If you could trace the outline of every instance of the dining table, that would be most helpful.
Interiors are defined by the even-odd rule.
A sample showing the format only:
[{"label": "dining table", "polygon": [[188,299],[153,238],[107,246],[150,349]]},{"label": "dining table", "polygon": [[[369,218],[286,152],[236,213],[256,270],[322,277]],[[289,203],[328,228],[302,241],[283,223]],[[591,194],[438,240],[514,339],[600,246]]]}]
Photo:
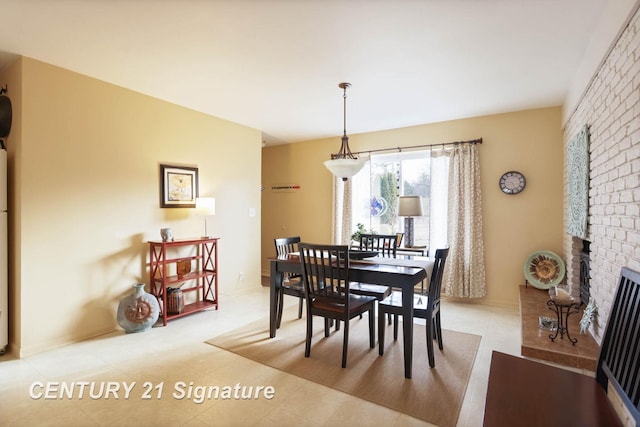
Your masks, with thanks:
[{"label": "dining table", "polygon": [[[413,339],[413,318],[414,288],[429,276],[433,266],[433,259],[421,256],[397,255],[395,256],[376,256],[368,258],[353,260],[349,261],[348,277],[349,281],[390,286],[402,290],[402,301],[404,360],[404,376],[411,379],[412,373]],[[294,253],[270,259],[270,338],[275,338],[277,329],[277,317],[280,289],[286,273],[301,274],[302,270],[299,254]]]}]

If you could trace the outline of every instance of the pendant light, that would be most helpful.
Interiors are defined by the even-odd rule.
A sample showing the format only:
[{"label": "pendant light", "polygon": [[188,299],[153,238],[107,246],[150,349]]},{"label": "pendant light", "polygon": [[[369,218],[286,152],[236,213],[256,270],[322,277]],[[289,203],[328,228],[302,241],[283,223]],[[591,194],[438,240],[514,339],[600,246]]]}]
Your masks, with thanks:
[{"label": "pendant light", "polygon": [[357,159],[352,153],[349,147],[348,138],[346,131],[346,89],[352,85],[349,83],[343,82],[338,85],[343,91],[344,113],[344,127],[340,151],[336,154],[331,154],[331,159],[324,162],[325,167],[334,175],[345,181],[359,172],[363,167],[366,161]]}]

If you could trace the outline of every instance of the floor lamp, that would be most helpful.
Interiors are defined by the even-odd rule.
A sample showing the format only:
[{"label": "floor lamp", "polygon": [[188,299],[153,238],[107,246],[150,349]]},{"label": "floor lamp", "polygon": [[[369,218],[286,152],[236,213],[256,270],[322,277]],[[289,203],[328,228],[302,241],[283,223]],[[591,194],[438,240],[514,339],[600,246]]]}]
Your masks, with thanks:
[{"label": "floor lamp", "polygon": [[398,215],[405,217],[404,221],[406,241],[405,239],[405,247],[413,247],[414,243],[414,217],[423,215],[421,196],[400,196],[398,206]]}]

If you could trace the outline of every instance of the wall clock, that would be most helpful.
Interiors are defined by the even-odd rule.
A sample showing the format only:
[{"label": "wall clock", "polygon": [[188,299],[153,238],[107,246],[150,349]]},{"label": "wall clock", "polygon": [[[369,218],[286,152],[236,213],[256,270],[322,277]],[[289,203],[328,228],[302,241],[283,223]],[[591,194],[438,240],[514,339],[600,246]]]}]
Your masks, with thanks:
[{"label": "wall clock", "polygon": [[526,180],[523,174],[517,171],[508,171],[502,175],[499,181],[499,186],[502,191],[506,194],[517,194],[523,191],[526,185]]}]

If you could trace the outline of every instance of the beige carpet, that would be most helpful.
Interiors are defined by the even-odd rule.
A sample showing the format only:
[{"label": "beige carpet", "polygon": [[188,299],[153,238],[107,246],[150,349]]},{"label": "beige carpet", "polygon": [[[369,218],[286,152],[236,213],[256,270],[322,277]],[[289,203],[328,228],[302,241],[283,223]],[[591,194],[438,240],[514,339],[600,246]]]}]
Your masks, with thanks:
[{"label": "beige carpet", "polygon": [[447,330],[443,330],[444,351],[440,351],[435,343],[435,368],[430,369],[428,365],[424,326],[415,324],[414,331],[413,379],[404,379],[404,370],[401,332],[398,340],[394,342],[392,329],[389,325],[386,331],[384,356],[379,357],[376,338],[376,348],[370,349],[368,343],[368,321],[366,316],[351,321],[347,367],[342,370],[341,363],[343,332],[333,330],[329,338],[324,338],[323,321],[318,317],[314,317],[314,332],[310,358],[304,358],[306,320],[298,320],[296,311],[289,309],[284,313],[282,325],[274,339],[269,339],[267,318],[220,336],[209,339],[207,343],[277,369],[344,392],[440,426],[455,426],[456,424],[481,337]]}]

